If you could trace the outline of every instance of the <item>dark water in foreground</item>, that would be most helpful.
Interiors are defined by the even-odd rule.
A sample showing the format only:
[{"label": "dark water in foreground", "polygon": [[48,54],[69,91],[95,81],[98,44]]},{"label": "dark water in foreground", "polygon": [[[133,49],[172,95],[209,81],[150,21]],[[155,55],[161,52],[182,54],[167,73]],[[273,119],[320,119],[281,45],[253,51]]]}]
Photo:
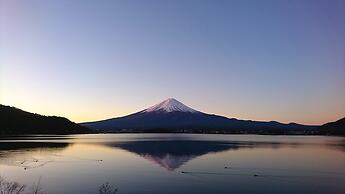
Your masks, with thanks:
[{"label": "dark water in foreground", "polygon": [[181,194],[242,193],[334,193],[345,194],[345,138],[337,137],[307,136],[270,136],[248,135],[198,135],[176,134],[103,134],[101,135],[41,136],[30,136],[4,139],[0,139],[0,175],[8,180],[15,181],[27,185],[31,185],[40,179],[42,189],[50,193],[97,193],[100,185],[107,181],[119,189],[117,193],[168,193]]}]

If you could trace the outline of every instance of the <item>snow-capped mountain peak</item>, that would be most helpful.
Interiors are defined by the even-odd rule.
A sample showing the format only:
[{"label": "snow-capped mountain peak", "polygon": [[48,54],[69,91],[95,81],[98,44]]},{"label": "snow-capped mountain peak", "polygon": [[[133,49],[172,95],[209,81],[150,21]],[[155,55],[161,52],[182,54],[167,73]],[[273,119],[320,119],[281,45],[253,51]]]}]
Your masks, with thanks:
[{"label": "snow-capped mountain peak", "polygon": [[143,112],[152,112],[156,111],[173,112],[186,112],[195,113],[199,112],[185,105],[177,100],[173,98],[169,98],[159,103],[144,110]]}]

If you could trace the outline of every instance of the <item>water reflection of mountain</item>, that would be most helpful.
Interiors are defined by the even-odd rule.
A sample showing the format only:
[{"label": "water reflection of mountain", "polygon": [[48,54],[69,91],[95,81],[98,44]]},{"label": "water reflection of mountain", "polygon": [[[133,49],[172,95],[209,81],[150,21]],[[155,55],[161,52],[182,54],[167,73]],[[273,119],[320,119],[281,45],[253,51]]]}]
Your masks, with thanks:
[{"label": "water reflection of mountain", "polygon": [[136,154],[159,165],[164,168],[171,171],[177,169],[189,161],[197,157],[211,153],[221,152],[223,151],[240,149],[244,148],[248,148],[252,149],[257,148],[266,148],[277,149],[283,147],[290,147],[294,148],[302,146],[325,146],[333,149],[335,148],[344,150],[344,144],[335,143],[331,148],[330,145],[318,144],[305,144],[301,142],[274,142],[268,141],[264,142],[246,141],[213,141],[191,140],[145,140],[143,141],[133,141],[123,142],[119,143],[107,144],[107,146],[116,147]]},{"label": "water reflection of mountain", "polygon": [[237,149],[242,145],[227,142],[211,141],[186,141],[182,140],[176,141],[173,140],[169,141],[135,141],[125,142],[117,144],[112,144],[111,146],[117,147],[139,155],[159,165],[168,170],[174,170],[178,168],[187,162],[197,157],[210,153],[225,151],[231,149]]}]

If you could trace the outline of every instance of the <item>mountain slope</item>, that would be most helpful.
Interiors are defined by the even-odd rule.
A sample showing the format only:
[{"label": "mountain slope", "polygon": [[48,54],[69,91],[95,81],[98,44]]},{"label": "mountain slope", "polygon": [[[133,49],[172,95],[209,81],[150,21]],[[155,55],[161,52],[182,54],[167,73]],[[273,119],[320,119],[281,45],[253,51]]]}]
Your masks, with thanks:
[{"label": "mountain slope", "polygon": [[45,116],[28,112],[12,107],[8,106],[0,105],[0,134],[45,134],[62,134],[85,133],[89,133],[93,131],[85,127],[79,125],[67,119],[62,117],[52,116]]},{"label": "mountain slope", "polygon": [[193,109],[172,98],[166,100],[144,110],[127,116],[94,122],[82,123],[82,125],[93,129],[110,132],[126,131],[143,132],[210,132],[233,133],[277,133],[281,134],[293,132],[304,133],[305,131],[313,128],[313,126],[307,126],[296,124],[284,124],[276,122],[268,122],[250,121],[231,119],[222,116],[207,114]]},{"label": "mountain slope", "polygon": [[320,134],[331,135],[345,135],[345,117],[343,118],[338,120],[334,122],[330,122],[323,125],[319,127],[319,130]]}]

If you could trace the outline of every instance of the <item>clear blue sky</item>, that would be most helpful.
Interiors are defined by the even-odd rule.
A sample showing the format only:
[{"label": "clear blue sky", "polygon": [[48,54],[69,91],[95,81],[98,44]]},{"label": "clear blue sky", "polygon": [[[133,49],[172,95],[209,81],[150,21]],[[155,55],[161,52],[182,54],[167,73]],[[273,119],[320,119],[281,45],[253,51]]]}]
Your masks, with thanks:
[{"label": "clear blue sky", "polygon": [[137,111],[172,96],[193,108],[207,112],[245,119],[262,120],[277,120],[283,122],[296,122],[310,124],[319,124],[345,116],[345,0],[262,0],[258,1],[244,0],[205,0],[162,0],[90,1],[34,0],[30,1],[0,0],[0,103],[14,106],[30,111],[44,114],[65,116],[76,122],[103,119],[123,115]]}]

